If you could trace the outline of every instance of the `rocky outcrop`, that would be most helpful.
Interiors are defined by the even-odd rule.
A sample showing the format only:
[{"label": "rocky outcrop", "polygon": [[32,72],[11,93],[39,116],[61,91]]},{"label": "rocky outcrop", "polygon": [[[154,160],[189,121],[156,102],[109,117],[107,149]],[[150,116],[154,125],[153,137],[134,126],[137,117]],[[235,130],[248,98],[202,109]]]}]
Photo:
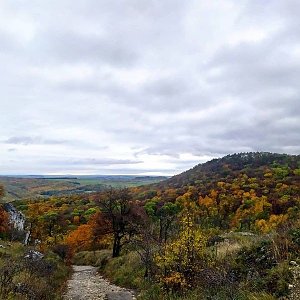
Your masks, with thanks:
[{"label": "rocky outcrop", "polygon": [[8,212],[10,219],[10,223],[13,227],[14,228],[19,231],[24,231],[25,225],[25,221],[26,219],[24,214],[19,211],[10,203],[5,203],[4,205],[3,203],[3,208]]},{"label": "rocky outcrop", "polygon": [[16,239],[20,241],[22,240],[25,245],[27,245],[30,239],[30,231],[25,231],[25,226],[26,218],[24,214],[16,209],[11,203],[7,203],[3,204],[3,206],[4,210],[9,214],[11,228],[15,230],[12,230],[12,239]]}]

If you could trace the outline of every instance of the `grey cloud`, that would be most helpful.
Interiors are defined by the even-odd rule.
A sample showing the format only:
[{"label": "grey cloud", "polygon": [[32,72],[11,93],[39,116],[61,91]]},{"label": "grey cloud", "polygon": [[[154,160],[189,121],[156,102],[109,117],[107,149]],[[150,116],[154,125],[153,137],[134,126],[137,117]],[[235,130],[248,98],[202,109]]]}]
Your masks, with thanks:
[{"label": "grey cloud", "polygon": [[14,49],[18,46],[18,43],[7,33],[0,30],[0,53],[4,53],[8,51],[10,51]]},{"label": "grey cloud", "polygon": [[47,34],[46,39],[43,36],[39,38],[41,41],[42,49],[45,49],[51,55],[50,60],[56,58],[60,61],[67,62],[77,62],[108,63],[113,65],[128,66],[136,62],[137,56],[133,49],[125,45],[121,45],[118,41],[114,41],[110,37],[104,38],[99,37],[96,35],[87,36],[79,33],[69,32],[56,32]]},{"label": "grey cloud", "polygon": [[146,84],[145,89],[146,94],[150,94],[159,96],[168,97],[176,96],[176,97],[180,96],[184,94],[191,89],[191,87],[187,85],[187,84],[183,78],[172,78],[168,77],[170,78],[165,78],[157,79],[150,83]]},{"label": "grey cloud", "polygon": [[14,136],[16,137],[11,137],[6,140],[3,141],[3,143],[8,144],[13,144],[18,145],[16,144],[25,145],[44,145],[59,144],[63,144],[67,141],[62,140],[48,139],[36,136],[35,137],[25,136]]},{"label": "grey cloud", "polygon": [[[200,158],[217,157],[231,153],[245,151],[273,151],[300,154],[300,92],[299,3],[295,0],[280,1],[276,0],[266,3],[259,0],[242,2],[227,0],[217,5],[211,2],[169,0],[163,1],[155,0],[85,1],[55,0],[48,2],[33,1],[29,3],[5,1],[0,20],[0,67],[7,72],[0,74],[1,102],[0,140],[4,150],[0,162],[7,172],[24,169],[35,173],[34,168],[42,172],[55,172],[126,173],[176,173],[197,163],[196,159],[182,159],[184,153]],[[19,150],[8,153],[12,147]],[[7,163],[12,157],[15,162]],[[17,148],[13,145],[27,145]]]},{"label": "grey cloud", "polygon": [[101,159],[89,158],[85,158],[87,159],[69,159],[65,162],[66,164],[75,165],[116,165],[139,164],[143,162],[144,161],[139,160],[119,159],[111,159],[107,158]]}]

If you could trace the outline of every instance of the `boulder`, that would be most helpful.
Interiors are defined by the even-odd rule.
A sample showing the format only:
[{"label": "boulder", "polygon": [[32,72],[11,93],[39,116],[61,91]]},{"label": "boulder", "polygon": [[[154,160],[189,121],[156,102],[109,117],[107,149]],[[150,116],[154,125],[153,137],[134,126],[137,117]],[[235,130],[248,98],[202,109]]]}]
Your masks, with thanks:
[{"label": "boulder", "polygon": [[44,258],[44,256],[41,252],[34,250],[29,250],[29,251],[25,256],[24,258],[28,259],[37,260]]}]

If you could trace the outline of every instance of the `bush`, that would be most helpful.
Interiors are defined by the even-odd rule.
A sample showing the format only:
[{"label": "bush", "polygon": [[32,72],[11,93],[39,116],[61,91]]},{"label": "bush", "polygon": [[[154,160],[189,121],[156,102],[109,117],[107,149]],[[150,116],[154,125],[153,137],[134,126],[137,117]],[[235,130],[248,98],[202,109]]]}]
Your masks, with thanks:
[{"label": "bush", "polygon": [[139,255],[135,252],[131,252],[119,257],[109,259],[105,265],[102,268],[103,273],[115,283],[115,284],[134,289],[139,289],[143,286],[144,282],[143,278],[144,272],[144,268],[142,265]]},{"label": "bush", "polygon": [[277,262],[276,261],[275,256],[272,250],[272,245],[270,241],[265,240],[261,242],[257,245],[254,245],[249,248],[244,248],[239,251],[236,258],[235,262],[236,264],[235,271],[239,273],[239,277],[246,279],[248,277],[252,275],[250,274],[256,275],[254,274],[264,275],[267,270],[275,266]]},{"label": "bush", "polygon": [[290,231],[289,233],[292,239],[292,241],[295,245],[296,246],[299,248],[300,248],[300,228],[296,228],[291,230]]},{"label": "bush", "polygon": [[58,244],[54,246],[53,245],[52,251],[56,254],[64,261],[68,263],[69,263],[73,255],[72,251],[69,245],[65,244]]},{"label": "bush", "polygon": [[45,254],[44,258],[25,258],[25,250],[23,245],[21,252],[20,249],[19,244],[12,243],[12,246],[6,250],[6,252],[1,255],[0,264],[0,299],[21,299],[44,300],[57,299],[61,293],[61,288],[68,277],[71,269],[64,264],[61,258],[52,252],[49,252]]},{"label": "bush", "polygon": [[90,265],[98,267],[103,267],[111,256],[111,250],[98,250],[96,251],[82,251],[75,254],[73,258],[73,264],[78,265]]},{"label": "bush", "polygon": [[266,276],[265,279],[265,284],[266,290],[270,292],[272,294],[277,297],[287,296],[289,293],[289,285],[293,280],[293,275],[290,269],[289,268],[288,264],[284,263],[275,267],[268,271]]}]

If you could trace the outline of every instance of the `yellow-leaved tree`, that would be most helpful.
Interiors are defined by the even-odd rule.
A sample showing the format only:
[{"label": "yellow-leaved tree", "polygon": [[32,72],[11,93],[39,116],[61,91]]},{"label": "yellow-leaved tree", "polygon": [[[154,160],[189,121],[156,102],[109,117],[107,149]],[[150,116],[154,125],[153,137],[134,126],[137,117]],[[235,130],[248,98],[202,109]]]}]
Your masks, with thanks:
[{"label": "yellow-leaved tree", "polygon": [[160,253],[156,255],[155,260],[160,272],[159,278],[166,288],[174,290],[181,290],[193,286],[196,278],[203,265],[204,257],[204,250],[206,246],[206,239],[201,230],[197,226],[195,222],[195,203],[186,201],[184,204],[184,208],[180,214],[179,225],[179,232],[175,239],[165,244]]}]

